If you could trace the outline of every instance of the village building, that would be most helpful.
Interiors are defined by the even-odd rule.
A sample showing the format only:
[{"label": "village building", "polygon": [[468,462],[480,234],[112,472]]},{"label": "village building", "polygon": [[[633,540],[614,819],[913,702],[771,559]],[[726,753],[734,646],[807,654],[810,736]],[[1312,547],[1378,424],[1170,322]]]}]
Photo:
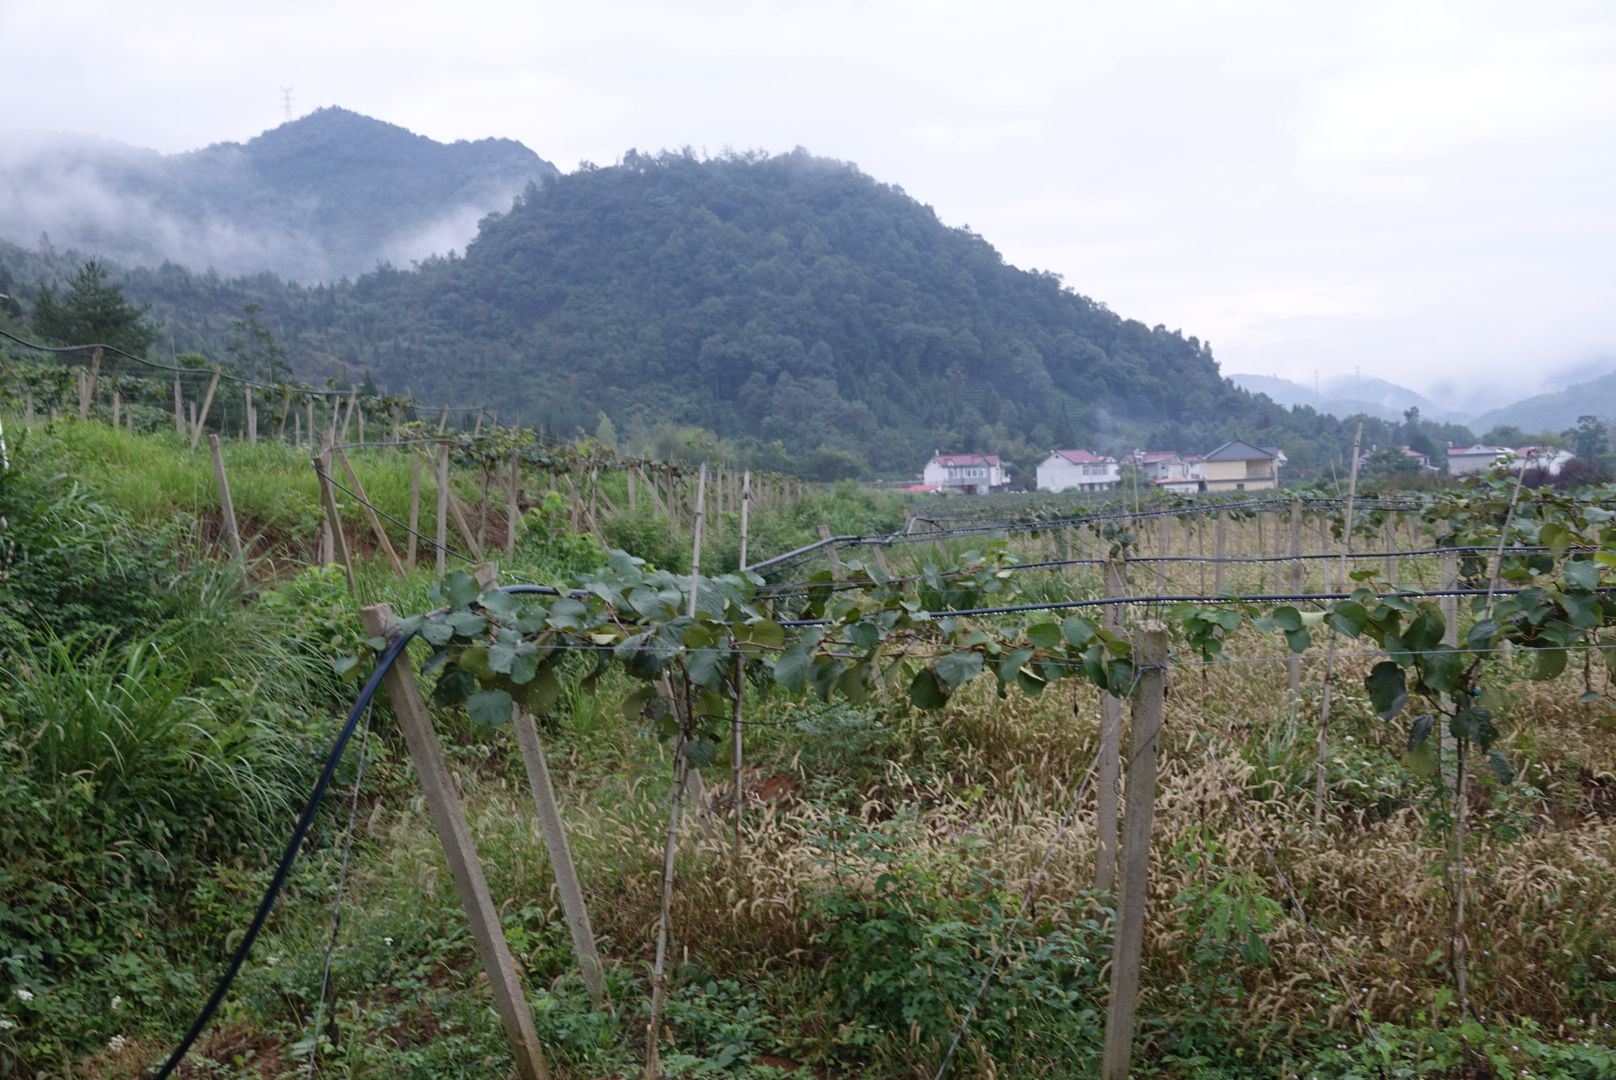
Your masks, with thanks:
[{"label": "village building", "polygon": [[1557,476],[1565,464],[1574,459],[1575,455],[1569,451],[1562,448],[1547,446],[1527,446],[1514,449],[1508,466],[1512,472],[1518,472],[1524,469],[1542,469],[1550,476]]},{"label": "village building", "polygon": [[995,489],[1004,487],[1008,482],[1008,477],[998,455],[958,454],[945,455],[938,451],[924,466],[921,481],[922,485],[935,487],[941,493],[966,494],[986,494]]},{"label": "village building", "polygon": [[1114,489],[1120,481],[1120,467],[1117,458],[1095,454],[1086,450],[1055,450],[1036,468],[1036,486],[1039,491],[1060,492],[1073,490],[1088,491],[1104,491]]},{"label": "village building", "polygon": [[1225,443],[1203,456],[1201,489],[1209,492],[1259,490],[1273,489],[1279,487],[1279,470],[1285,455],[1276,447],[1260,447],[1238,439]]}]

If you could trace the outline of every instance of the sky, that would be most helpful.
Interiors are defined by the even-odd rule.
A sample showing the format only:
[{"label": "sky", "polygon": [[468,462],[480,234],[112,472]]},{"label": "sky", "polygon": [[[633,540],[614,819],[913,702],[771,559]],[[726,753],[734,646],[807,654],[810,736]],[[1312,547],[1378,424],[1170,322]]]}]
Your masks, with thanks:
[{"label": "sky", "polygon": [[442,140],[499,136],[517,139],[565,170],[658,148],[808,150],[847,161],[932,206],[946,224],[971,226],[1018,266],[1048,270],[1120,314],[1210,340],[1223,370],[1312,379],[1361,371],[1456,402],[1478,391],[1507,399],[1538,389],[1564,369],[1616,369],[1616,198],[1616,4],[1602,2],[1160,2],[625,2],[282,0],[272,5],[219,4],[216,0],[2,0],[1,130],[90,134],[171,153],[251,136],[282,121],[282,87],[292,87],[294,113],[337,104]]}]

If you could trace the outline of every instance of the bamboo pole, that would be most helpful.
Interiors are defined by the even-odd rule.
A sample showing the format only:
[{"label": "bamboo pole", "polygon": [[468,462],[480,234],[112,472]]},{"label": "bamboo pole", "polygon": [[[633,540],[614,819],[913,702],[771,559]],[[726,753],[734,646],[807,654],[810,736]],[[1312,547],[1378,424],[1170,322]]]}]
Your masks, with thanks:
[{"label": "bamboo pole", "polygon": [[1125,830],[1121,863],[1121,886],[1111,962],[1110,999],[1108,1005],[1101,1073],[1103,1080],[1124,1080],[1129,1071],[1140,979],[1140,963],[1149,885],[1149,862],[1156,794],[1158,742],[1163,716],[1168,637],[1164,624],[1153,620],[1143,623],[1136,637],[1135,650],[1139,687],[1132,710],[1129,766],[1127,772]]},{"label": "bamboo pole", "polygon": [[[470,927],[503,1027],[515,1059],[517,1075],[524,1080],[548,1080],[549,1073],[514,959],[509,950],[455,787],[435,731],[405,654],[401,654],[383,679],[419,776],[430,814]],[[392,638],[397,635],[397,625],[387,604],[364,607],[362,617],[367,634]]]},{"label": "bamboo pole", "polygon": [[286,387],[283,391],[281,407],[275,434],[275,439],[278,443],[284,440],[285,430],[288,417],[291,411],[291,392],[290,387]]},{"label": "bamboo pole", "polygon": [[111,416],[111,426],[115,431],[120,428],[121,412],[121,393],[115,386],[112,393]]},{"label": "bamboo pole", "polygon": [[246,429],[246,441],[251,444],[257,443],[257,419],[254,404],[252,387],[248,386],[244,388],[244,410]]},{"label": "bamboo pole", "polygon": [[747,566],[748,552],[749,522],[751,499],[751,480],[750,469],[743,472],[739,532],[739,569],[745,570]]},{"label": "bamboo pole", "polygon": [[365,491],[362,483],[344,451],[337,447],[332,452],[342,467],[345,475],[351,484],[352,490],[381,548],[388,558],[397,576],[402,577],[406,576],[406,571]]},{"label": "bamboo pole", "polygon": [[[1303,537],[1303,522],[1302,505],[1299,498],[1292,498],[1289,509],[1292,558],[1291,567],[1291,590],[1294,595],[1301,595],[1304,587],[1304,565],[1301,560]],[[1287,662],[1287,679],[1293,710],[1299,708],[1300,694],[1301,658],[1294,652],[1289,652]]]},{"label": "bamboo pole", "polygon": [[[1323,827],[1327,786],[1328,734],[1332,702],[1335,662],[1339,634],[1331,627],[1328,640],[1317,743],[1315,786],[1313,812],[1313,824],[1316,830]],[[1348,495],[1343,516],[1343,539],[1340,560],[1340,580],[1345,584],[1352,539],[1353,517],[1363,423],[1359,421],[1354,440]]]},{"label": "bamboo pole", "polygon": [[1227,511],[1219,510],[1214,523],[1214,593],[1219,596],[1224,593],[1226,586],[1226,565],[1224,561],[1227,554],[1227,537],[1228,515]]},{"label": "bamboo pole", "polygon": [[223,460],[218,435],[210,433],[208,439],[210,452],[220,498],[222,525],[231,550],[232,558],[238,561],[243,558],[243,547],[235,514],[232,497]]},{"label": "bamboo pole", "polygon": [[695,508],[695,520],[693,532],[693,549],[690,590],[688,601],[688,615],[692,618],[696,615],[699,583],[705,508],[707,468],[704,462],[700,467]]}]

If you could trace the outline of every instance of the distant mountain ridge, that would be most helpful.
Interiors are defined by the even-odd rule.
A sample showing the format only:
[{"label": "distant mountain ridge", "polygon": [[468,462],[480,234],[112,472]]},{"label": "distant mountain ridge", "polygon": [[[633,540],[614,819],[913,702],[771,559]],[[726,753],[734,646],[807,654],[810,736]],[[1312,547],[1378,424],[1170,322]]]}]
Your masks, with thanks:
[{"label": "distant mountain ridge", "polygon": [[[1616,370],[1608,374],[1570,386],[1563,390],[1536,395],[1481,414],[1471,426],[1481,433],[1496,426],[1515,426],[1528,433],[1556,433],[1575,427],[1580,416],[1593,415],[1609,421],[1616,418]],[[1616,369],[1616,360],[1611,360],[1609,366]]]},{"label": "distant mountain ridge", "polygon": [[1375,416],[1391,422],[1400,422],[1408,408],[1418,408],[1423,418],[1456,423],[1465,422],[1465,413],[1445,406],[1413,390],[1379,378],[1353,375],[1336,375],[1320,382],[1318,390],[1294,381],[1272,376],[1242,373],[1228,375],[1233,384],[1255,393],[1264,393],[1280,404],[1307,407],[1341,418],[1357,415]]},{"label": "distant mountain ridge", "polygon": [[105,141],[55,140],[26,152],[11,151],[0,166],[0,236],[24,246],[49,245],[94,253],[125,263],[154,265],[167,261],[228,274],[273,273],[302,282],[354,277],[384,262],[404,263],[465,245],[486,213],[506,210],[525,186],[557,174],[558,169],[518,142],[501,138],[446,144],[341,108],[324,108],[239,143],[222,143],[169,156]]}]

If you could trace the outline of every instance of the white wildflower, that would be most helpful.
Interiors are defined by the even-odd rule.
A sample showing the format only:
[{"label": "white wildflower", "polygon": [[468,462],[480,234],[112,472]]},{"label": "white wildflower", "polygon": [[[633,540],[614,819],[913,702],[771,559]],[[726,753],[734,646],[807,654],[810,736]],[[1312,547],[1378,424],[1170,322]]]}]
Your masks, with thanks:
[{"label": "white wildflower", "polygon": [[122,996],[115,995],[110,1002],[110,1007],[114,1010],[121,1008],[123,1001]]},{"label": "white wildflower", "polygon": [[16,1022],[10,1018],[0,1017],[0,1031],[12,1030],[17,1026]]},{"label": "white wildflower", "polygon": [[17,998],[24,1003],[30,1002],[35,996],[32,992],[24,988],[18,988],[15,992]]},{"label": "white wildflower", "polygon": [[119,1034],[114,1036],[109,1040],[108,1047],[114,1053],[120,1052],[126,1044],[126,1040],[123,1035]]}]

